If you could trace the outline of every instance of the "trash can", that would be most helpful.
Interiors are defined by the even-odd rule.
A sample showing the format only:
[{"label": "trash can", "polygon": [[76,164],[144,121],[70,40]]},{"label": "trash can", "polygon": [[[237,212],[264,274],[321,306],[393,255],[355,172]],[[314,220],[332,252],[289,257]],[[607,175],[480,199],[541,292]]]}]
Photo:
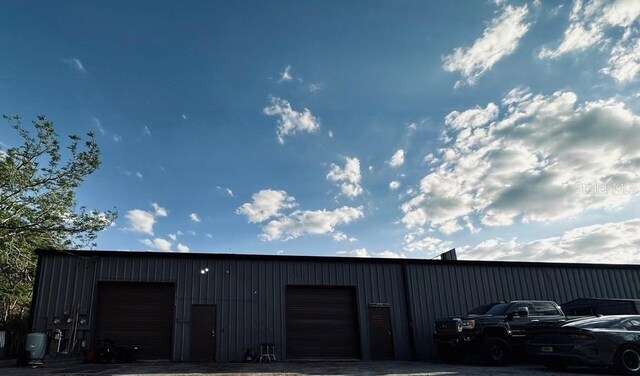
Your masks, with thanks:
[{"label": "trash can", "polygon": [[28,333],[26,343],[25,350],[29,352],[29,359],[28,363],[31,367],[36,368],[44,363],[44,357],[46,353],[46,348],[48,337],[46,333]]}]

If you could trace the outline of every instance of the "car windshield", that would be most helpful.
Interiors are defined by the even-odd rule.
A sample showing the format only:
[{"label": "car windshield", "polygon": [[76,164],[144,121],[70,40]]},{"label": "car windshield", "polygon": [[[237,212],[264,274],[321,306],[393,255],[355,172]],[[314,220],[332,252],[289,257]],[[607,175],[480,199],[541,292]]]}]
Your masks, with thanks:
[{"label": "car windshield", "polygon": [[467,313],[470,315],[505,315],[509,307],[509,303],[492,303],[477,307]]},{"label": "car windshield", "polygon": [[601,318],[597,318],[581,320],[565,324],[567,326],[588,329],[592,329],[601,328],[599,329],[611,328],[619,324],[621,320],[619,318],[603,317]]},{"label": "car windshield", "polygon": [[477,307],[473,309],[466,314],[470,315],[480,315],[484,314],[495,305],[500,303],[489,303],[491,304],[482,305]]}]

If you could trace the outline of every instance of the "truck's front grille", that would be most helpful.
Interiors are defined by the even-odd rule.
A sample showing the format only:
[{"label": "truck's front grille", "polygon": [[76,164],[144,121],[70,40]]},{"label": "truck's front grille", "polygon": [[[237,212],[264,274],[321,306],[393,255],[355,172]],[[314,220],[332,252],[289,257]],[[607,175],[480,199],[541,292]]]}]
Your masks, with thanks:
[{"label": "truck's front grille", "polygon": [[459,331],[459,320],[451,320],[449,321],[443,321],[435,322],[434,326],[435,332],[435,333],[440,334],[445,334],[458,333]]}]

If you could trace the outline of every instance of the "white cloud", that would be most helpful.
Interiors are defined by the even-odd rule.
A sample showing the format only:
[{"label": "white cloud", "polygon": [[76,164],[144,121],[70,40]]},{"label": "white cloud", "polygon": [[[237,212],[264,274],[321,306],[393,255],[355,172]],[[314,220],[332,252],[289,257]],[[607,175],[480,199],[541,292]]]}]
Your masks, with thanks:
[{"label": "white cloud", "polygon": [[342,194],[350,198],[356,197],[363,193],[363,189],[361,185],[361,178],[360,163],[358,158],[351,158],[347,157],[344,168],[334,164],[331,165],[331,169],[325,178],[328,180],[335,183],[340,187]]},{"label": "white cloud", "polygon": [[180,115],[183,120],[187,120],[188,118],[189,117],[185,114],[182,114]]},{"label": "white cloud", "polygon": [[293,78],[293,76],[291,74],[291,65],[288,65],[280,74],[280,78],[278,81],[278,83],[287,82],[291,81]]},{"label": "white cloud", "polygon": [[366,248],[360,248],[355,250],[347,251],[340,251],[336,254],[342,256],[357,257],[367,258],[371,257],[371,256]]},{"label": "white cloud", "polygon": [[[543,47],[538,55],[542,59],[556,59],[568,53],[581,52],[597,46],[604,50],[607,50],[610,55],[607,66],[600,71],[610,76],[620,83],[628,83],[634,80],[640,72],[640,33],[637,27],[637,23],[640,18],[640,2],[633,0],[618,0],[607,2],[596,0],[583,2],[575,0],[569,18],[571,22],[564,32],[562,40],[555,49]],[[619,39],[614,44],[614,39]]]},{"label": "white cloud", "polygon": [[114,142],[118,142],[122,141],[122,137],[119,135],[113,135],[112,139],[113,139]]},{"label": "white cloud", "polygon": [[389,186],[390,190],[394,191],[400,188],[400,182],[398,181],[393,181],[389,183]]},{"label": "white cloud", "polygon": [[450,72],[459,72],[463,79],[456,82],[456,87],[465,84],[474,85],[481,76],[492,68],[497,62],[515,51],[521,38],[528,32],[530,25],[527,21],[529,11],[527,5],[514,8],[508,4],[500,16],[492,20],[479,39],[475,40],[472,46],[455,48],[453,52],[443,58],[443,68]]},{"label": "white cloud", "polygon": [[195,236],[196,234],[196,232],[192,230],[188,230],[190,231],[187,231],[187,235],[188,234],[192,236]]},{"label": "white cloud", "polygon": [[451,248],[451,242],[430,236],[425,236],[425,231],[418,229],[420,230],[413,231],[404,236],[404,249],[409,252],[421,252],[426,253],[427,256],[435,256]]},{"label": "white cloud", "polygon": [[168,236],[172,241],[176,241],[177,239],[177,234],[168,234]]},{"label": "white cloud", "polygon": [[136,172],[136,177],[140,178],[138,179],[143,179],[143,176],[141,172]]},{"label": "white cloud", "polygon": [[180,243],[177,246],[177,248],[178,252],[185,253],[186,253],[190,251],[189,247]]},{"label": "white cloud", "polygon": [[147,128],[149,127],[145,125],[143,129],[143,133],[146,135],[151,135],[151,132],[149,128]]},{"label": "white cloud", "polygon": [[297,204],[294,197],[288,195],[285,191],[266,190],[262,190],[253,194],[251,203],[245,203],[236,210],[237,214],[245,215],[250,223],[259,223],[267,220],[270,218],[280,216],[282,210],[294,208]]},{"label": "white cloud", "polygon": [[78,58],[72,58],[66,59],[63,61],[73,68],[83,73],[87,73],[87,72],[83,64]]},{"label": "white cloud", "polygon": [[493,103],[489,103],[485,109],[478,106],[475,108],[467,110],[462,112],[454,111],[448,114],[445,118],[445,124],[450,128],[454,130],[461,130],[467,128],[476,128],[487,124],[496,119],[499,114],[499,107]]},{"label": "white cloud", "polygon": [[164,208],[160,206],[156,203],[152,203],[152,207],[154,208],[156,218],[157,217],[165,217],[168,215],[168,211]]},{"label": "white cloud", "polygon": [[302,112],[298,112],[293,109],[288,101],[273,96],[269,98],[272,105],[263,109],[264,114],[271,116],[279,116],[277,134],[278,141],[280,144],[284,144],[284,138],[295,134],[299,132],[305,132],[311,134],[316,133],[320,127],[318,120],[311,114],[310,110],[305,108]]},{"label": "white cloud", "polygon": [[104,135],[106,132],[101,123],[99,119],[95,117],[93,117],[93,120],[96,127],[99,131],[101,135]]},{"label": "white cloud", "polygon": [[328,132],[328,136],[329,138],[333,138],[334,136],[333,132],[331,131],[333,130],[329,130]]},{"label": "white cloud", "polygon": [[311,211],[302,211],[298,210],[286,216],[271,221],[264,225],[260,236],[260,240],[267,241],[282,240],[286,241],[306,235],[320,235],[333,234],[336,226],[347,224],[363,216],[363,207],[356,208],[344,206],[332,211],[323,210]]},{"label": "white cloud", "polygon": [[166,239],[160,238],[156,238],[152,240],[148,239],[145,239],[141,240],[141,243],[149,247],[163,251],[169,252],[172,250],[171,247],[171,242],[167,241]]},{"label": "white cloud", "polygon": [[348,239],[347,235],[341,232],[335,232],[332,236],[335,241],[344,241]]},{"label": "white cloud", "polygon": [[230,197],[234,197],[234,195],[233,191],[229,188],[221,187],[222,186],[217,186],[216,188],[220,193],[228,195]]},{"label": "white cloud", "polygon": [[501,102],[506,111],[500,120],[493,115],[480,117],[485,123],[472,116],[466,126],[458,121],[460,114],[446,118],[457,120],[445,122],[454,135],[454,142],[439,150],[440,159],[421,181],[419,194],[403,204],[403,223],[410,229],[427,227],[448,234],[468,226],[464,218],[476,213],[485,226],[503,226],[517,222],[548,222],[572,217],[591,209],[621,207],[640,192],[640,117],[615,100],[579,103],[573,92],[557,92],[549,96],[533,95],[522,89],[515,89]]},{"label": "white cloud", "polygon": [[200,222],[201,222],[201,220],[197,214],[195,213],[191,213],[189,216],[190,220],[197,223]]},{"label": "white cloud", "polygon": [[207,233],[206,236],[208,238],[213,238],[213,235],[209,233]]},{"label": "white cloud", "polygon": [[604,73],[611,76],[617,81],[624,84],[632,81],[637,77],[640,72],[640,37],[637,37],[628,42],[620,41],[611,51],[611,56],[608,62],[608,66],[600,70]]},{"label": "white cloud", "polygon": [[393,155],[390,161],[388,162],[391,167],[396,168],[397,168],[403,165],[405,161],[405,154],[404,150],[400,149],[393,154]]},{"label": "white cloud", "polygon": [[524,242],[517,239],[504,240],[499,238],[487,240],[473,247],[463,247],[456,250],[460,259],[538,261],[575,263],[579,262],[594,263],[605,263],[636,264],[640,263],[640,219],[637,218],[623,222],[600,224],[573,229],[565,232],[559,236]]},{"label": "white cloud", "polygon": [[321,90],[322,88],[321,84],[319,83],[312,83],[308,85],[308,90],[312,93],[314,93]]},{"label": "white cloud", "polygon": [[340,251],[335,254],[340,256],[355,257],[368,258],[372,257],[381,258],[406,258],[406,256],[402,253],[395,252],[391,251],[384,251],[375,253],[371,253],[365,248],[361,248],[348,251]]},{"label": "white cloud", "polygon": [[153,227],[155,223],[155,218],[153,214],[143,210],[135,209],[127,212],[125,216],[129,223],[127,230],[135,232],[139,232],[148,234],[153,236]]}]

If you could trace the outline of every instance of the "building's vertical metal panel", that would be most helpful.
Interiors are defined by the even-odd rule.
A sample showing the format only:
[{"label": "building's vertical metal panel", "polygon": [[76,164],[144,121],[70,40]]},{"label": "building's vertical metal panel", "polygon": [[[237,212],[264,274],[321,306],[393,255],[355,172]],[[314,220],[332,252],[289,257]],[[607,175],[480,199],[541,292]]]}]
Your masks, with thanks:
[{"label": "building's vertical metal panel", "polygon": [[411,288],[410,297],[412,304],[412,312],[415,318],[415,335],[417,339],[417,357],[424,360],[432,359],[434,355],[431,338],[433,321],[439,317],[463,314],[475,306],[494,301],[522,299],[553,300],[560,303],[582,297],[640,299],[640,268],[632,266],[628,268],[610,268],[606,266],[572,267],[551,264],[542,266],[538,264],[527,266],[520,264],[515,266],[490,264],[485,265],[473,264],[424,264],[408,264],[408,277]]}]

